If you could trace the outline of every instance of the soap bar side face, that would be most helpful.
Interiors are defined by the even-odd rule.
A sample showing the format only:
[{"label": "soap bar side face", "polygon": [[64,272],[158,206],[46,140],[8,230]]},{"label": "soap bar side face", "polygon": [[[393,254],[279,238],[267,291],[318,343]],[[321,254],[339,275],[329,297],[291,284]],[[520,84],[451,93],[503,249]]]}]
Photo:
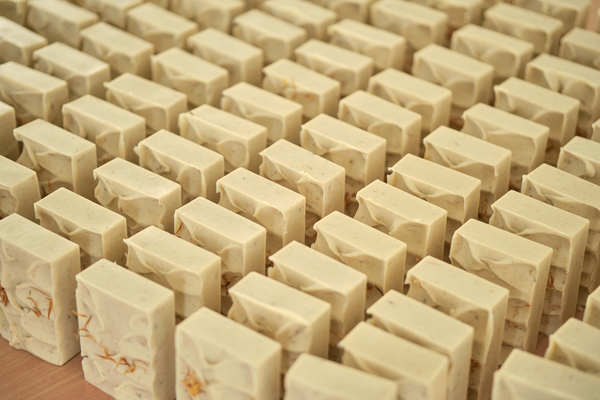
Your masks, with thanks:
[{"label": "soap bar side face", "polygon": [[574,175],[595,184],[600,185],[600,143],[582,137],[576,136],[569,141],[566,145],[562,147],[559,156],[557,167]]},{"label": "soap bar side face", "polygon": [[335,22],[337,17],[336,13],[318,5],[298,0],[268,0],[261,3],[260,8],[265,11],[276,17],[284,20],[305,30],[308,38],[313,38],[322,40],[326,40],[328,33],[328,27]]},{"label": "soap bar side face", "polygon": [[596,288],[588,297],[586,303],[584,316],[583,321],[590,325],[600,329],[600,288]]},{"label": "soap bar side face", "polygon": [[547,359],[552,360],[587,373],[600,377],[600,353],[596,345],[600,340],[600,330],[575,318],[571,318],[550,336],[549,345],[544,356]]},{"label": "soap bar side face", "polygon": [[[0,29],[3,39],[0,45],[0,61],[5,62],[12,61],[17,62],[26,66],[30,66],[33,56],[34,51],[47,45],[48,42],[46,38],[31,31],[23,26],[27,8],[27,4],[25,0],[18,0],[18,6],[21,10],[21,18],[19,18],[15,15],[11,15],[9,8],[11,3],[17,3],[13,0],[0,2]],[[16,18],[24,20],[22,21],[15,21]]]},{"label": "soap bar side face", "polygon": [[562,58],[567,59],[586,66],[594,68],[600,68],[600,33],[594,32],[590,30],[579,28],[574,28],[561,39],[561,44],[559,52],[559,56]]},{"label": "soap bar side face", "polygon": [[0,218],[6,217],[13,213],[17,213],[31,220],[34,220],[34,203],[40,199],[40,192],[38,180],[36,172],[20,164],[0,155]]},{"label": "soap bar side face", "polygon": [[177,14],[194,21],[198,24],[199,31],[208,28],[213,28],[226,33],[230,31],[232,19],[243,12],[246,6],[244,0],[205,0],[200,2],[193,0],[170,0],[170,9]]}]

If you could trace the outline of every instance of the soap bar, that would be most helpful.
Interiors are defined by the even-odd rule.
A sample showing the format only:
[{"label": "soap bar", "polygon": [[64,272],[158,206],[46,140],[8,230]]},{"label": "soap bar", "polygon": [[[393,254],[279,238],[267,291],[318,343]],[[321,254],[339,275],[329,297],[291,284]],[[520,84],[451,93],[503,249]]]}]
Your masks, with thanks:
[{"label": "soap bar", "polygon": [[407,247],[407,269],[411,268],[422,258],[429,255],[439,258],[443,258],[444,238],[446,229],[447,211],[433,204],[427,202],[382,181],[375,180],[357,193],[357,198],[359,206],[354,218],[406,243]]},{"label": "soap bar", "polygon": [[176,132],[177,128],[178,115],[183,112],[187,111],[187,100],[186,95],[180,92],[130,73],[125,73],[111,81],[104,83],[106,91],[106,100],[118,106],[145,118],[147,127],[153,130],[165,129]]},{"label": "soap bar", "polygon": [[449,362],[447,358],[431,350],[394,335],[368,323],[360,322],[338,345],[343,351],[341,362],[346,365],[371,374],[395,381],[398,387],[398,396],[419,400],[446,400],[446,391]]},{"label": "soap bar", "polygon": [[124,217],[93,202],[65,188],[60,188],[38,201],[34,205],[36,218],[42,226],[62,236],[79,245],[80,251],[81,267],[85,268],[103,258],[116,262],[122,262],[125,249],[123,241],[127,236],[126,221]]},{"label": "soap bar", "polygon": [[330,10],[311,3],[299,0],[268,0],[261,3],[260,8],[276,17],[295,25],[305,30],[308,38],[312,38],[324,40],[328,37],[328,27],[335,22],[337,17],[336,13]]},{"label": "soap bar", "polygon": [[584,27],[587,22],[588,11],[590,7],[590,0],[572,0],[568,1],[558,0],[513,0],[514,5],[528,9],[537,13],[543,14],[560,20],[563,24],[563,34],[571,30],[575,27]]},{"label": "soap bar", "polygon": [[335,114],[340,96],[340,83],[332,78],[316,72],[300,64],[285,59],[281,59],[265,67],[263,70],[265,76],[262,83],[264,89],[279,95],[302,105],[303,109],[303,115],[308,118],[316,117],[319,113]]},{"label": "soap bar", "polygon": [[173,47],[184,47],[186,43],[187,38],[198,31],[198,25],[191,21],[165,9],[151,3],[144,3],[127,11],[127,30],[131,33],[153,44],[155,53],[159,53]]},{"label": "soap bar", "polygon": [[452,91],[424,80],[394,69],[387,69],[375,75],[369,80],[368,91],[371,93],[421,115],[422,119],[422,124],[421,128],[424,135],[428,134],[438,127],[449,124],[452,99]]},{"label": "soap bar", "polygon": [[587,29],[575,28],[562,37],[559,54],[561,58],[567,59],[586,66],[598,69],[600,66],[600,34]]},{"label": "soap bar", "polygon": [[199,56],[205,60],[228,70],[229,74],[229,84],[233,85],[240,82],[247,82],[255,85],[259,85],[261,80],[261,72],[263,65],[263,51],[259,48],[251,45],[231,36],[212,28],[208,28],[189,37],[187,41],[187,46],[195,55]]},{"label": "soap bar", "polygon": [[600,330],[575,318],[571,318],[558,329],[554,334],[550,335],[549,345],[544,356],[547,359],[552,360],[587,373],[595,375],[600,378],[600,350],[597,345],[600,341]]},{"label": "soap bar", "polygon": [[418,155],[420,151],[422,116],[391,102],[364,91],[358,91],[339,101],[338,118],[359,128],[386,139],[387,166],[391,166],[400,158],[406,154],[410,153]]},{"label": "soap bar", "polygon": [[528,173],[544,162],[549,134],[549,127],[540,124],[488,105],[479,103],[466,110],[462,115],[464,122],[462,132],[504,148],[511,151],[510,187],[517,190],[521,188],[522,175]]},{"label": "soap bar", "polygon": [[302,119],[303,109],[302,105],[249,84],[243,82],[235,85],[223,91],[221,102],[221,107],[223,111],[230,112],[239,116],[266,127],[268,135],[267,138],[267,143],[272,143],[282,138],[297,144]]},{"label": "soap bar", "polygon": [[42,197],[61,187],[65,187],[87,198],[92,198],[93,190],[93,183],[92,170],[97,167],[96,154],[96,149],[94,144],[48,122],[38,119],[14,129],[15,138],[23,144],[23,150],[18,159],[19,163],[37,172],[41,190]]},{"label": "soap bar", "polygon": [[[46,38],[31,31],[15,22],[5,18],[9,14],[5,14],[0,2],[0,36],[0,62],[14,61],[27,66],[31,64],[33,51],[43,47],[48,43]],[[22,4],[26,9],[26,4],[24,0]]]},{"label": "soap bar", "polygon": [[501,147],[447,127],[440,127],[423,140],[425,145],[425,159],[429,160],[479,179],[481,183],[481,192],[479,206],[479,216],[487,219],[491,213],[490,205],[507,191],[509,186],[511,159],[511,152]]},{"label": "soap bar", "polygon": [[120,29],[103,22],[101,22],[81,31],[82,43],[81,47],[84,52],[88,53],[97,58],[106,62],[110,65],[113,78],[124,73],[136,74],[145,77],[150,77],[150,58],[154,50],[154,46],[150,43]]},{"label": "soap bar", "polygon": [[122,29],[126,29],[127,16],[127,12],[131,9],[141,4],[145,0],[75,0],[75,3],[97,14],[101,20],[116,26]]},{"label": "soap bar", "polygon": [[68,101],[68,89],[65,81],[14,62],[10,61],[0,65],[0,100],[13,107],[16,115],[17,125],[22,125],[35,119],[40,118],[56,124],[60,123],[60,109],[64,103]]},{"label": "soap bar", "polygon": [[0,245],[2,249],[2,276],[0,280],[0,336],[7,340],[11,347],[24,350],[43,360],[56,365],[63,365],[80,351],[78,336],[72,332],[76,332],[77,322],[71,311],[75,308],[75,276],[80,270],[78,246],[58,235],[17,214],[13,214],[0,220]]},{"label": "soap bar", "polygon": [[69,2],[57,0],[32,0],[27,3],[28,6],[26,23],[28,27],[45,37],[51,42],[59,41],[75,48],[79,48],[82,38],[80,32],[85,28],[90,26],[98,21],[97,15],[92,12],[77,6]]},{"label": "soap bar", "polygon": [[595,327],[600,329],[600,288],[598,288],[588,295],[585,307],[585,313],[583,319],[583,321]]},{"label": "soap bar", "polygon": [[175,309],[173,292],[112,262],[101,260],[77,275],[77,287],[76,291],[77,311],[81,341],[82,366],[84,377],[87,381],[111,396],[118,398],[127,397],[136,397],[152,399],[171,399],[174,395],[174,347]]},{"label": "soap bar", "polygon": [[170,9],[174,12],[184,17],[195,21],[198,25],[200,30],[207,28],[213,28],[225,32],[229,32],[230,30],[232,19],[244,11],[246,5],[244,0],[170,0]]},{"label": "soap bar", "polygon": [[176,380],[176,389],[177,399],[192,398],[204,394],[220,396],[224,398],[244,397],[259,400],[279,400],[281,389],[280,379],[282,350],[280,344],[206,308],[201,308],[177,326],[175,334]]},{"label": "soap bar", "polygon": [[103,83],[110,80],[110,68],[108,64],[80,51],[59,42],[56,42],[37,50],[33,54],[34,68],[38,70],[66,81],[69,89],[70,98],[73,99],[89,94],[99,97],[104,97],[104,92]]},{"label": "soap bar", "polygon": [[146,133],[144,118],[113,104],[90,95],[85,95],[71,102],[64,104],[62,108],[63,120],[63,127],[70,132],[96,143],[97,156],[99,165],[118,157],[134,162],[138,159],[133,150],[134,146],[145,137]]},{"label": "soap bar", "polygon": [[329,9],[336,13],[339,19],[350,19],[366,23],[369,15],[369,6],[374,3],[375,0],[309,0],[312,2]]},{"label": "soap bar", "polygon": [[504,329],[509,291],[504,288],[477,276],[432,257],[426,257],[421,262],[408,272],[406,281],[411,287],[406,295],[417,300],[469,325],[474,328],[474,338],[470,371],[468,394],[468,398],[481,399],[490,399],[490,394],[493,374],[500,361],[501,347],[504,335]]},{"label": "soap bar", "polygon": [[369,318],[367,322],[392,334],[443,356],[447,363],[447,383],[440,388],[446,387],[447,400],[462,400],[466,398],[469,378],[469,371],[472,353],[474,329],[470,326],[414,299],[392,290],[370,307],[367,312]]},{"label": "soap bar", "polygon": [[561,148],[557,165],[558,168],[567,172],[596,184],[600,186],[600,143],[578,136],[574,136],[567,144]]},{"label": "soap bar", "polygon": [[182,318],[186,318],[202,307],[207,307],[218,312],[220,311],[221,265],[220,257],[202,248],[153,226],[149,226],[124,241],[127,247],[126,267],[132,271],[161,285],[173,291],[175,295],[175,313]]},{"label": "soap bar", "polygon": [[593,130],[593,135],[592,133],[591,139],[597,142],[600,142],[600,119],[598,119],[598,120],[594,122],[592,126]]},{"label": "soap bar", "polygon": [[469,24],[481,24],[482,12],[486,0],[420,0],[418,2],[429,7],[432,7],[445,13],[448,18],[448,26],[450,32]]},{"label": "soap bar", "polygon": [[37,174],[32,170],[23,166],[20,164],[0,155],[0,218],[6,217],[13,213],[17,213],[29,219],[33,220],[34,216],[34,203],[40,199],[40,193]]},{"label": "soap bar", "polygon": [[390,173],[387,177],[387,183],[404,191],[438,206],[447,211],[447,220],[445,236],[445,241],[449,244],[455,230],[461,225],[471,218],[477,218],[480,197],[481,181],[466,174],[413,155],[409,153],[389,169]]},{"label": "soap bar", "polygon": [[354,91],[367,88],[368,81],[373,72],[374,63],[371,58],[319,40],[311,39],[296,49],[294,54],[298,63],[338,81],[341,86],[341,95],[344,96],[353,93]]},{"label": "soap bar", "polygon": [[17,23],[17,24],[24,25],[26,16],[27,8],[27,0],[0,0],[0,14],[6,18],[11,20]]},{"label": "soap bar", "polygon": [[280,343],[282,347],[281,370],[284,374],[302,353],[308,353],[327,358],[329,339],[331,307],[328,303],[277,281],[255,272],[251,272],[230,289],[233,304],[228,314],[229,318],[258,332]]},{"label": "soap bar", "polygon": [[333,399],[359,400],[369,398],[385,400],[397,400],[397,384],[393,381],[370,374],[341,364],[303,353],[285,376],[285,400],[300,400],[308,398]]},{"label": "soap bar", "polygon": [[205,61],[198,57],[188,53],[180,48],[172,48],[152,57],[152,77],[153,81],[176,90],[187,95],[187,99],[191,104],[196,105],[209,104],[218,106],[222,91],[228,86],[228,72],[223,68]]},{"label": "soap bar", "polygon": [[125,216],[127,220],[128,234],[131,235],[148,226],[152,225],[173,233],[173,216],[175,209],[181,206],[181,189],[180,185],[123,159],[115,158],[102,166],[95,169],[93,173],[96,184],[94,192],[96,201],[101,205]]},{"label": "soap bar", "polygon": [[512,77],[522,77],[524,73],[526,64],[532,59],[534,49],[532,44],[528,42],[508,35],[478,26],[470,24],[459,29],[452,35],[451,46],[452,50],[459,52],[483,62],[490,64],[494,69],[494,75],[495,81],[499,81]]},{"label": "soap bar", "polygon": [[11,106],[1,101],[0,102],[0,155],[12,159],[16,159],[18,152],[18,144],[13,134],[13,131],[16,127],[16,122],[15,109]]},{"label": "soap bar", "polygon": [[571,316],[575,315],[575,311],[579,292],[579,284],[589,227],[589,223],[586,219],[515,191],[509,191],[492,205],[493,213],[490,219],[490,224],[536,242],[553,248],[553,252],[544,301],[544,309],[540,326],[540,331],[546,334],[550,334]]},{"label": "soap bar", "polygon": [[291,58],[296,48],[307,39],[307,34],[304,29],[256,9],[245,12],[233,19],[232,35],[262,49],[264,52],[265,63],[271,63],[283,58]]},{"label": "soap bar", "polygon": [[405,66],[405,61],[407,42],[403,36],[350,19],[345,19],[335,24],[330,26],[327,31],[330,38],[330,43],[337,46],[345,48],[349,50],[372,58],[376,69],[381,70],[388,68],[394,68],[401,69]]},{"label": "soap bar", "polygon": [[267,138],[267,129],[263,126],[230,113],[222,111],[209,105],[203,105],[188,112],[179,115],[179,132],[181,136],[219,153],[224,157],[224,164],[225,172],[230,172],[239,167],[246,168],[257,173],[260,161],[259,152],[266,148]]}]

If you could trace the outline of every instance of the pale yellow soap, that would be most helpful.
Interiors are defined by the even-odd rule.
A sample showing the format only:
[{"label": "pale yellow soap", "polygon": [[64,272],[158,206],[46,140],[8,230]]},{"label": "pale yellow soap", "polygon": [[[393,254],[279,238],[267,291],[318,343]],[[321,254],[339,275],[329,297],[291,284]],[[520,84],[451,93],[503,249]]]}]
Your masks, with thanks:
[{"label": "pale yellow soap", "polygon": [[596,376],[600,378],[600,349],[597,344],[600,342],[600,329],[596,328],[577,319],[571,318],[566,322],[555,332],[550,337],[549,344],[544,357],[548,359]]},{"label": "pale yellow soap", "polygon": [[305,30],[308,38],[312,38],[324,40],[328,37],[328,27],[336,21],[337,17],[335,12],[321,6],[304,1],[298,0],[268,0],[261,3],[260,8],[278,18],[282,19],[299,27]]},{"label": "pale yellow soap", "polygon": [[563,23],[563,34],[569,31],[575,27],[584,27],[587,23],[588,12],[591,4],[590,0],[571,0],[567,1],[563,0],[513,0],[513,3],[517,6],[526,8],[537,13],[540,13],[558,19]]},{"label": "pale yellow soap", "polygon": [[600,143],[595,141],[578,136],[575,136],[565,145],[561,148],[557,165],[558,168],[567,172],[596,184],[600,186]]},{"label": "pale yellow soap", "polygon": [[[38,49],[44,47],[48,42],[46,38],[36,33],[29,30],[20,24],[13,20],[8,19],[9,15],[2,6],[2,2],[0,2],[0,62],[14,61],[27,66],[31,64],[33,52]],[[27,2],[22,1],[23,9],[26,9]],[[26,13],[23,12],[23,19]]]},{"label": "pale yellow soap", "polygon": [[600,288],[598,288],[588,295],[585,307],[585,313],[583,319],[583,321],[599,329],[600,329]]},{"label": "pale yellow soap", "polygon": [[97,14],[100,19],[122,29],[126,29],[127,17],[127,12],[131,9],[141,4],[145,0],[74,0],[75,3]]},{"label": "pale yellow soap", "polygon": [[0,218],[6,217],[14,213],[33,220],[34,216],[34,203],[40,199],[40,192],[37,174],[34,170],[27,168],[12,160],[0,155]]},{"label": "pale yellow soap", "polygon": [[590,30],[579,28],[574,28],[564,36],[561,40],[559,55],[561,57],[596,69],[600,68],[600,33],[594,32]]},{"label": "pale yellow soap", "polygon": [[245,10],[246,4],[245,0],[170,0],[170,9],[174,12],[197,23],[200,30],[207,28],[213,28],[228,33],[231,27],[231,23],[234,18]]},{"label": "pale yellow soap", "polygon": [[27,0],[0,0],[0,14],[9,19],[21,25],[23,25],[25,22],[27,7]]},{"label": "pale yellow soap", "polygon": [[16,127],[16,122],[15,109],[11,106],[1,101],[0,102],[0,155],[12,159],[16,159],[18,152],[18,145],[16,139],[14,138],[13,131]]},{"label": "pale yellow soap", "polygon": [[336,13],[339,19],[350,19],[362,22],[366,22],[370,13],[369,8],[376,0],[309,0],[312,2],[329,9]]}]

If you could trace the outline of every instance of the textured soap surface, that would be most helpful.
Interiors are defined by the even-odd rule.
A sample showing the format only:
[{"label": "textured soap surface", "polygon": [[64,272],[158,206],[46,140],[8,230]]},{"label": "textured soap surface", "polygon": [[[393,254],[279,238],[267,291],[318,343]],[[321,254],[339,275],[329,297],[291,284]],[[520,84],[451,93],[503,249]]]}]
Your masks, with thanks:
[{"label": "textured soap surface", "polygon": [[17,213],[32,220],[34,216],[33,209],[33,203],[40,199],[40,192],[38,178],[36,172],[26,167],[3,156],[0,156],[0,217],[3,218],[13,213]]}]

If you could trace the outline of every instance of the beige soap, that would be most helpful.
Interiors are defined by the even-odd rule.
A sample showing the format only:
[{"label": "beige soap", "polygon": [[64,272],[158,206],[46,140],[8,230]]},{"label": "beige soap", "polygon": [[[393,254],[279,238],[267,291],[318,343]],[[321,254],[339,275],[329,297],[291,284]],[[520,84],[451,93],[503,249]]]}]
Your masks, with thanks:
[{"label": "beige soap", "polygon": [[571,0],[567,1],[561,0],[513,0],[513,4],[517,6],[526,8],[537,13],[543,14],[560,20],[563,24],[563,34],[569,31],[575,27],[584,27],[587,23],[588,11],[590,7],[590,0]]},{"label": "beige soap", "polygon": [[145,0],[75,0],[74,2],[87,9],[97,14],[101,20],[107,22],[125,30],[127,21],[127,12],[131,9],[141,4]]},{"label": "beige soap", "polygon": [[170,0],[170,9],[177,14],[194,21],[198,24],[200,30],[207,28],[213,28],[227,33],[230,31],[232,19],[244,11],[246,5],[244,0]]},{"label": "beige soap", "polygon": [[575,136],[565,145],[561,148],[557,165],[558,168],[567,172],[596,184],[600,186],[600,143],[595,141],[578,136]]},{"label": "beige soap", "polygon": [[146,227],[152,225],[169,232],[173,232],[173,216],[175,209],[181,206],[181,186],[161,176],[120,158],[116,158],[97,168],[93,172],[95,183],[94,195],[97,203],[126,217],[127,221],[128,234],[132,235]]},{"label": "beige soap", "polygon": [[16,127],[16,122],[15,109],[11,106],[1,101],[0,102],[0,155],[14,160],[18,155],[18,144],[13,134],[13,131]]},{"label": "beige soap", "polygon": [[600,349],[597,344],[600,343],[600,329],[596,328],[577,319],[571,318],[558,329],[554,334],[550,335],[549,345],[544,356],[547,359],[552,360],[587,373],[595,375],[600,378]]},{"label": "beige soap", "polygon": [[282,349],[279,343],[225,317],[207,308],[201,308],[177,326],[175,334],[176,380],[175,386],[177,398],[182,399],[204,396],[219,398],[250,398],[258,400],[279,400],[281,389],[281,367]]},{"label": "beige soap", "polygon": [[418,2],[429,7],[432,7],[445,13],[448,18],[448,30],[453,31],[462,27],[468,24],[480,24],[482,17],[482,11],[484,8],[486,0],[419,0]]},{"label": "beige soap", "polygon": [[227,112],[222,111],[209,105],[203,105],[188,112],[179,114],[179,132],[181,136],[219,153],[224,157],[224,164],[225,172],[230,172],[237,168],[242,167],[257,173],[260,161],[259,152],[266,148],[267,138],[267,128],[261,125]]},{"label": "beige soap", "polygon": [[79,255],[79,246],[17,214],[13,214],[0,220],[0,245],[2,249],[2,275],[0,279],[0,336],[7,340],[11,347],[24,350],[43,360],[56,365],[63,365],[80,351],[78,335],[74,334],[77,329],[76,317],[71,313],[75,306],[75,275],[80,272]]},{"label": "beige soap", "polygon": [[592,124],[593,132],[591,138],[593,140],[597,142],[600,142],[600,119],[599,119]]},{"label": "beige soap", "polygon": [[86,268],[102,258],[117,262],[124,261],[125,246],[123,241],[127,236],[127,230],[126,221],[124,217],[85,198],[65,188],[60,188],[38,201],[34,204],[35,216],[41,226],[62,236],[79,245],[80,251],[81,267]]},{"label": "beige soap", "polygon": [[281,366],[281,372],[285,374],[295,361],[303,352],[326,358],[328,354],[331,308],[329,303],[255,272],[251,272],[229,290],[233,303],[228,313],[228,317],[237,322],[265,335],[281,344],[283,352]]},{"label": "beige soap", "polygon": [[216,181],[224,175],[224,161],[223,156],[194,142],[165,130],[161,130],[138,143],[136,150],[139,157],[139,165],[153,172],[180,184],[182,192],[182,202],[186,203],[200,196],[217,202],[216,187]]},{"label": "beige soap", "polygon": [[111,68],[112,76],[115,77],[124,73],[130,73],[139,75],[143,77],[150,77],[151,66],[150,65],[150,59],[155,47],[151,43],[141,39],[125,31],[103,22],[99,22],[81,31],[82,43],[81,47],[83,51],[109,64]]},{"label": "beige soap", "polygon": [[68,101],[68,90],[67,83],[62,80],[14,62],[10,61],[0,65],[0,101],[14,107],[17,125],[21,125],[37,118],[43,119],[56,124],[60,124],[60,109],[63,104]]},{"label": "beige soap", "polygon": [[578,28],[574,28],[564,36],[561,40],[559,55],[562,58],[573,61],[580,64],[597,69],[600,68],[600,34],[586,29]]},{"label": "beige soap", "polygon": [[585,313],[582,320],[590,325],[600,329],[600,288],[598,288],[588,295],[585,307]]},{"label": "beige soap", "polygon": [[0,155],[0,218],[8,217],[12,212],[33,220],[34,216],[34,203],[40,199],[40,192],[37,174],[34,170],[27,168],[16,162],[10,159]]},{"label": "beige soap", "polygon": [[[23,26],[6,18],[8,15],[4,13],[1,2],[0,5],[0,40],[0,62],[14,61],[27,66],[31,64],[33,52],[38,49],[47,45],[47,39],[40,35],[29,30]],[[27,4],[23,1],[24,9]]]},{"label": "beige soap", "polygon": [[369,15],[369,6],[375,2],[375,0],[309,0],[312,2],[329,9],[336,13],[339,19],[350,19],[366,23]]},{"label": "beige soap", "polygon": [[118,398],[172,399],[175,391],[174,382],[175,359],[174,354],[175,304],[173,292],[145,278],[118,265],[103,259],[77,275],[77,287],[76,292],[77,312],[81,342],[82,367],[85,380],[97,387],[109,395]]},{"label": "beige soap", "polygon": [[[462,400],[466,398],[469,378],[470,365],[472,353],[474,329],[470,326],[414,299],[392,290],[370,307],[367,311],[368,323],[384,330],[398,337],[406,340],[440,355],[447,361],[447,373],[446,384],[442,385],[441,389],[446,388],[444,399],[453,400]],[[414,362],[418,362],[416,357]]]},{"label": "beige soap", "polygon": [[6,18],[11,20],[21,25],[25,24],[25,20],[27,8],[27,0],[0,0],[0,14]]},{"label": "beige soap", "polygon": [[276,17],[295,25],[305,30],[308,38],[312,38],[324,40],[328,37],[328,27],[336,21],[337,17],[336,13],[330,10],[311,3],[299,0],[268,0],[261,3],[260,8]]}]

